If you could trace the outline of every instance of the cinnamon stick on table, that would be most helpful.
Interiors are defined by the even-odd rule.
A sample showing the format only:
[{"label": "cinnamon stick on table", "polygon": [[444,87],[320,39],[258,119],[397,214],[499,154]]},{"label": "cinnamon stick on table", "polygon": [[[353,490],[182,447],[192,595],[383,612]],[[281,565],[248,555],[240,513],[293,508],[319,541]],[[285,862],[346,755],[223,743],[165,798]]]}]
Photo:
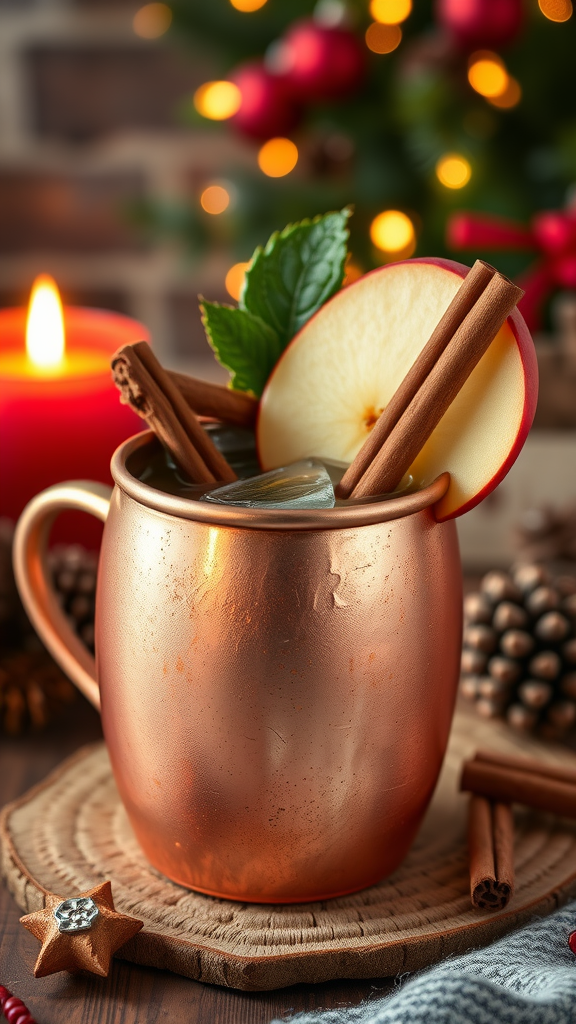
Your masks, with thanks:
[{"label": "cinnamon stick on table", "polygon": [[358,498],[391,492],[396,488],[427,440],[489,346],[500,328],[523,294],[522,290],[499,273],[495,273],[452,337],[352,492],[352,497]]},{"label": "cinnamon stick on table", "polygon": [[198,379],[192,376],[174,371],[167,371],[169,377],[177,387],[192,410],[198,415],[212,417],[241,427],[250,428],[255,424],[258,407],[258,400],[244,392],[236,391],[227,387]]},{"label": "cinnamon stick on table", "polygon": [[495,273],[495,269],[482,261],[477,260],[464,279],[457,292],[428,340],[381,415],[359,452],[335,489],[338,498],[349,497],[388,436],[420,388],[457,329],[470,311]]},{"label": "cinnamon stick on table", "polygon": [[238,478],[223,456],[216,448],[202,427],[176,386],[162,367],[145,341],[122,347],[111,360],[113,380],[121,393],[121,400],[130,406],[151,427],[179,465],[188,475],[192,481],[200,483],[229,482]]},{"label": "cinnamon stick on table", "polygon": [[483,797],[472,795],[469,802],[468,835],[470,878],[470,894],[473,905],[478,909],[491,910],[501,910],[506,906],[513,892],[514,886],[513,842],[513,820],[510,805],[500,802],[493,804]]},{"label": "cinnamon stick on table", "polygon": [[460,783],[460,789],[500,802],[517,802],[533,808],[571,818],[576,818],[576,784],[570,774],[562,778],[541,772],[538,767],[534,771],[481,760],[469,760],[464,763]]},{"label": "cinnamon stick on table", "polygon": [[481,749],[476,751],[473,760],[530,773],[536,775],[576,785],[576,768],[542,761],[538,759],[515,755],[505,754],[498,752]]}]

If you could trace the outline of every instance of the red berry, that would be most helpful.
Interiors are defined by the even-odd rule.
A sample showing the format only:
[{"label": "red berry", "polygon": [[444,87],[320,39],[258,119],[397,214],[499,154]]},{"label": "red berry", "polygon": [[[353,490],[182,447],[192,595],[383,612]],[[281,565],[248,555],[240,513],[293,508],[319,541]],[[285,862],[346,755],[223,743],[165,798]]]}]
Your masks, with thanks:
[{"label": "red berry", "polygon": [[14,1006],[18,1006],[24,1008],[24,1004],[22,1000],[12,994],[10,997],[6,999],[4,1003],[3,1008],[5,1015]]},{"label": "red berry", "polygon": [[21,1016],[17,1018],[14,1022],[14,1024],[35,1024],[34,1020],[28,1010]]},{"label": "red berry", "polygon": [[573,931],[569,936],[568,941],[568,945],[572,952],[576,955],[576,931]]},{"label": "red berry", "polygon": [[12,993],[4,986],[0,985],[0,1007],[2,1007],[7,999],[11,997]]},{"label": "red berry", "polygon": [[[27,1012],[27,1009],[24,1003],[20,1000],[15,1000],[9,1008],[4,1007],[4,1014],[9,1023],[10,1024],[15,1024],[15,1021],[21,1016]],[[11,1000],[6,1002],[12,1002]]]}]

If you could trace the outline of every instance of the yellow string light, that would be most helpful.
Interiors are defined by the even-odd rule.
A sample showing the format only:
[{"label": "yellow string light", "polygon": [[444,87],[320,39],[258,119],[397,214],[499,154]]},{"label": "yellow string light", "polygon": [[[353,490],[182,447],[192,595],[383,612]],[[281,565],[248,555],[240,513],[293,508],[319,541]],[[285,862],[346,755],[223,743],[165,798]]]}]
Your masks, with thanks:
[{"label": "yellow string light", "polygon": [[209,81],[200,86],[194,93],[193,102],[196,109],[203,117],[214,120],[224,120],[233,116],[238,110],[242,101],[242,96],[239,88],[234,83],[224,80],[219,81]]},{"label": "yellow string light", "polygon": [[412,10],[412,0],[371,0],[369,7],[369,12],[374,21],[388,25],[396,25],[407,19]]},{"label": "yellow string light", "polygon": [[249,262],[240,262],[233,265],[228,271],[225,278],[225,288],[234,300],[239,301],[244,283],[246,271],[250,265]]},{"label": "yellow string light", "polygon": [[393,52],[400,44],[402,37],[402,31],[399,25],[388,25],[377,22],[373,22],[366,31],[365,36],[365,41],[368,48],[373,52],[379,54],[385,54]]},{"label": "yellow string light", "polygon": [[571,0],[538,0],[539,7],[544,16],[549,20],[561,23],[570,19],[573,13],[573,6]]},{"label": "yellow string light", "polygon": [[489,102],[495,107],[503,109],[510,109],[516,106],[520,101],[522,97],[522,90],[519,82],[511,76],[509,76],[507,86],[504,92],[500,96],[488,98]]},{"label": "yellow string light", "polygon": [[269,139],[258,152],[258,165],[263,173],[271,177],[282,177],[291,172],[297,164],[299,154],[296,145],[289,139],[281,137]]},{"label": "yellow string light", "polygon": [[258,10],[264,6],[267,0],[230,0],[231,5],[237,10],[242,12],[249,13]]},{"label": "yellow string light", "polygon": [[468,80],[473,89],[481,95],[490,99],[504,94],[508,85],[509,77],[503,61],[498,55],[489,51],[479,51],[470,56],[468,70]]},{"label": "yellow string light", "polygon": [[440,158],[436,165],[436,175],[441,184],[450,189],[459,189],[465,186],[469,182],[472,175],[472,169],[468,160],[460,154],[453,153],[449,153]]},{"label": "yellow string light", "polygon": [[217,185],[211,185],[204,189],[200,197],[200,203],[204,211],[212,215],[218,215],[224,212],[230,204],[230,194],[224,187]]},{"label": "yellow string light", "polygon": [[416,235],[414,226],[410,218],[404,213],[398,210],[386,210],[377,215],[372,222],[370,228],[370,237],[373,244],[384,253],[405,257],[411,255],[415,248],[416,242]]},{"label": "yellow string light", "polygon": [[136,35],[142,38],[151,39],[160,38],[168,29],[172,20],[172,12],[170,8],[166,3],[154,2],[143,5],[136,13],[133,18],[133,29]]}]

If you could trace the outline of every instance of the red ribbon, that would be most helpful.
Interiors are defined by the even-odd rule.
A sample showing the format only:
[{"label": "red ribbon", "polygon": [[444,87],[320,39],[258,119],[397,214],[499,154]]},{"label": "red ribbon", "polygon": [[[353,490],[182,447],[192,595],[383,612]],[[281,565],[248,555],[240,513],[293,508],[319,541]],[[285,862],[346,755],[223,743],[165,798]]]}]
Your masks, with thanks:
[{"label": "red ribbon", "polygon": [[526,291],[518,306],[531,330],[539,329],[541,321],[541,311],[545,299],[555,288],[576,289],[576,208],[563,211],[543,211],[535,216],[528,227],[508,219],[490,215],[460,212],[452,215],[447,226],[447,244],[457,250],[535,251],[539,257],[534,264],[517,279],[517,283]]}]

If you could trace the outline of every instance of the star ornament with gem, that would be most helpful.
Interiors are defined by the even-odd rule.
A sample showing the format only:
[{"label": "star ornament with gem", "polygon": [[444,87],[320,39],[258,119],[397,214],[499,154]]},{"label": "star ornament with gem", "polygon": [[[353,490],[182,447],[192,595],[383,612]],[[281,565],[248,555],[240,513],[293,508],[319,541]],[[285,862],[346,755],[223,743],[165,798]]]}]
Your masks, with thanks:
[{"label": "star ornament with gem", "polygon": [[104,977],[108,975],[113,954],[143,927],[142,921],[115,911],[110,882],[107,881],[75,897],[69,898],[49,893],[45,895],[45,909],[23,916],[19,922],[43,943],[34,970],[35,977],[42,977],[61,971],[77,972],[87,971]]}]

